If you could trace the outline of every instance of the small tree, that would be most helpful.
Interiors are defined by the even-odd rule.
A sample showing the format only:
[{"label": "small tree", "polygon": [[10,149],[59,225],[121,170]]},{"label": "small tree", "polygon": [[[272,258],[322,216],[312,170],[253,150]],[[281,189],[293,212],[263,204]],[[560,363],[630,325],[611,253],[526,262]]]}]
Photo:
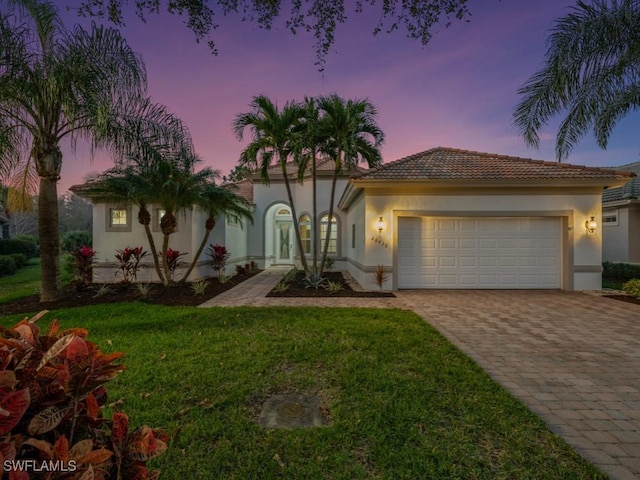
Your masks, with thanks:
[{"label": "small tree", "polygon": [[74,259],[75,269],[77,276],[75,280],[76,288],[78,290],[86,289],[92,280],[93,264],[94,257],[98,253],[93,249],[85,245],[73,251],[72,255]]}]

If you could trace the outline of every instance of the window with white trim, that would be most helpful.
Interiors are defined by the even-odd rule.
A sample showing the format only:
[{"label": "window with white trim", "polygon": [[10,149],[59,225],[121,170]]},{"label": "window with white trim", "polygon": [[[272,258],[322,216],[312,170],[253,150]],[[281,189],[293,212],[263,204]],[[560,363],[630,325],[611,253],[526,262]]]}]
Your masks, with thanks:
[{"label": "window with white trim", "polygon": [[300,216],[299,223],[299,229],[303,252],[307,254],[311,253],[311,220],[309,215],[305,214]]},{"label": "window with white trim", "polygon": [[116,205],[107,205],[106,208],[105,231],[127,232],[131,231],[132,225],[132,218],[131,207],[124,207]]},{"label": "window with white trim", "polygon": [[[336,254],[337,252],[338,226],[336,218],[332,216],[331,223],[331,228],[328,246],[327,251],[328,254]],[[323,214],[320,219],[320,237],[319,242],[320,248],[320,252],[323,252],[329,223],[329,214]]]}]

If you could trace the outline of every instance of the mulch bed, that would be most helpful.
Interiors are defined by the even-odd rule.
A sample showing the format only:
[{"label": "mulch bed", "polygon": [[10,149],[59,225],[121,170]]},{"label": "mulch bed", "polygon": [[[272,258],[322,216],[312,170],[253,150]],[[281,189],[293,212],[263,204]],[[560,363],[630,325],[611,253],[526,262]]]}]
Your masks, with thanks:
[{"label": "mulch bed", "polygon": [[147,298],[143,297],[135,284],[124,285],[120,284],[111,284],[105,293],[98,293],[101,285],[92,283],[86,291],[77,291],[71,286],[65,286],[65,297],[58,301],[52,302],[40,302],[37,294],[0,304],[0,315],[7,315],[45,310],[54,310],[72,307],[124,302],[141,301],[152,304],[175,306],[197,306],[252,277],[261,271],[254,270],[244,274],[232,276],[226,283],[221,284],[216,277],[208,279],[208,285],[204,295],[195,295],[189,283],[172,285],[165,287],[159,284],[153,284]]},{"label": "mulch bed", "polygon": [[612,294],[610,295],[601,295],[605,298],[609,298],[626,302],[640,305],[640,299],[635,298],[629,295]]},{"label": "mulch bed", "polygon": [[267,297],[361,297],[396,297],[393,293],[389,292],[367,291],[356,291],[348,284],[341,272],[326,272],[322,275],[329,281],[342,283],[342,288],[339,292],[333,293],[325,288],[307,288],[304,281],[305,276],[303,271],[299,271],[289,285],[286,291],[282,292],[277,292],[273,290],[267,294]]}]

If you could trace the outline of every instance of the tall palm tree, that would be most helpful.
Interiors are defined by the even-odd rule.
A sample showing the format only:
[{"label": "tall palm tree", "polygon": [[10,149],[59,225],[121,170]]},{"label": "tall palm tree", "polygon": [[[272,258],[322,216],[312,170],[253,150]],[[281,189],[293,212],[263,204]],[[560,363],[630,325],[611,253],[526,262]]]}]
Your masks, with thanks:
[{"label": "tall palm tree", "polygon": [[190,266],[180,281],[185,283],[194,268],[208,241],[210,235],[216,224],[216,217],[223,215],[239,218],[246,218],[253,222],[251,206],[246,200],[236,194],[234,190],[238,188],[231,184],[223,186],[218,186],[212,183],[205,183],[196,194],[195,204],[204,211],[207,215],[205,222],[205,234],[196,253],[193,257]]},{"label": "tall palm tree", "polygon": [[557,20],[548,41],[544,66],[530,78],[518,93],[523,96],[514,113],[515,123],[528,146],[539,147],[539,131],[554,115],[565,113],[556,137],[556,154],[559,162],[565,159],[574,146],[592,128],[597,141],[602,148],[606,148],[610,134],[617,122],[631,111],[640,108],[640,3],[636,0],[594,0],[590,5],[580,0],[569,14]]},{"label": "tall palm tree", "polygon": [[379,165],[381,161],[380,147],[384,141],[384,134],[375,121],[377,113],[375,106],[366,99],[346,100],[335,94],[318,98],[318,104],[322,117],[320,128],[321,134],[325,140],[322,146],[323,151],[334,163],[330,198],[329,219],[324,243],[320,268],[320,274],[324,271],[334,215],[335,192],[338,176],[343,171],[353,170],[362,160],[371,168]]},{"label": "tall palm tree", "polygon": [[234,131],[238,139],[242,140],[245,129],[250,128],[254,140],[241,152],[240,164],[256,167],[260,169],[263,181],[269,182],[268,171],[274,160],[280,165],[292,213],[296,242],[302,265],[305,272],[309,271],[300,236],[298,220],[290,184],[290,174],[288,170],[288,162],[293,156],[296,146],[294,140],[294,131],[303,114],[303,109],[298,105],[292,102],[286,103],[282,110],[268,98],[263,95],[254,97],[250,105],[252,109],[250,112],[237,115],[233,124]]},{"label": "tall palm tree", "polygon": [[[55,300],[62,295],[60,285],[57,189],[63,158],[60,142],[67,137],[74,145],[78,138],[89,139],[95,148],[109,147],[119,159],[134,151],[143,159],[164,144],[169,149],[175,144],[189,144],[188,134],[179,120],[144,97],[146,88],[146,74],[143,62],[132,50],[117,30],[93,25],[89,31],[77,26],[72,30],[64,29],[55,4],[45,0],[11,0],[5,3],[14,9],[0,18],[0,132],[0,158],[0,165],[14,167],[16,152],[20,152],[20,166],[23,172],[36,171],[39,182],[38,203],[42,277],[41,301]],[[29,175],[20,173],[17,178],[28,179]]]}]

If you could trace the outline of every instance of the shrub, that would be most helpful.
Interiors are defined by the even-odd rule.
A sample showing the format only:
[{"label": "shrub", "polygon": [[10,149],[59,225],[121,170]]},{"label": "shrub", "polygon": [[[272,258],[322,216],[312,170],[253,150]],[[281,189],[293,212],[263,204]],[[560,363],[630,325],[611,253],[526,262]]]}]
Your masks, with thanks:
[{"label": "shrub", "polygon": [[121,275],[122,277],[121,283],[130,283],[133,281],[137,280],[137,274],[141,266],[140,264],[142,260],[148,253],[141,246],[133,248],[127,247],[125,249],[117,250],[115,257],[118,262],[118,271],[116,272],[116,276]]},{"label": "shrub", "polygon": [[194,293],[194,295],[200,295],[200,296],[204,295],[208,286],[208,281],[206,280],[198,280],[200,281],[193,282],[190,284],[191,288]]},{"label": "shrub", "polygon": [[14,259],[13,259],[11,255],[0,255],[0,276],[4,276],[14,274],[17,269],[16,263]]},{"label": "shrub", "polygon": [[309,288],[318,289],[325,286],[326,280],[319,272],[313,271],[308,273],[304,280],[305,288]]},{"label": "shrub", "polygon": [[343,284],[340,282],[327,281],[327,283],[325,287],[331,295],[334,295],[340,292],[343,288]]},{"label": "shrub", "polygon": [[239,264],[235,265],[235,270],[237,275],[243,275],[247,273],[247,271],[246,266],[243,266],[242,264]]},{"label": "shrub", "polygon": [[169,269],[170,278],[173,279],[175,272],[182,262],[179,261],[179,258],[187,254],[187,252],[182,252],[169,248],[166,253],[167,263],[168,271]]},{"label": "shrub", "polygon": [[7,255],[12,258],[16,264],[16,268],[21,268],[26,265],[28,259],[26,255],[22,253],[15,253],[13,254]]},{"label": "shrub", "polygon": [[[129,432],[129,420],[125,413],[116,411],[110,420],[102,415],[108,397],[104,383],[116,377],[125,367],[115,362],[122,357],[122,353],[105,354],[93,343],[87,339],[88,332],[80,328],[62,329],[56,320],[52,321],[42,334],[36,322],[46,312],[42,312],[29,320],[25,319],[11,328],[0,327],[0,376],[2,380],[0,389],[2,453],[4,462],[33,461],[39,465],[45,462],[60,462],[74,473],[50,472],[41,478],[156,478],[160,473],[148,471],[146,461],[163,453],[167,448],[165,435],[145,426]],[[9,473],[9,478],[31,478],[23,474]]]},{"label": "shrub", "polygon": [[3,240],[0,240],[0,255],[8,255],[16,253],[21,253],[25,255],[28,259],[33,258],[36,254],[37,247],[36,244],[30,241],[21,239],[7,239]]},{"label": "shrub", "polygon": [[290,285],[283,280],[281,280],[273,287],[274,292],[279,293],[283,293],[288,290],[289,286]]},{"label": "shrub", "polygon": [[603,270],[602,277],[605,279],[621,282],[626,282],[636,278],[640,278],[640,265],[636,265],[624,263],[604,262],[603,265]]},{"label": "shrub", "polygon": [[228,251],[225,246],[220,245],[216,244],[216,245],[211,244],[207,250],[207,254],[210,258],[210,264],[213,269],[219,277],[221,272],[224,272],[227,262],[231,255]]},{"label": "shrub", "polygon": [[76,289],[79,290],[86,289],[92,280],[93,260],[97,252],[93,249],[85,245],[77,249],[72,252],[72,257],[75,263],[75,270],[77,274],[77,277],[75,281]]},{"label": "shrub", "polygon": [[627,282],[623,285],[623,290],[627,293],[635,298],[640,299],[640,278],[635,278],[637,279],[632,279]]},{"label": "shrub", "polygon": [[61,246],[61,250],[64,252],[72,252],[85,245],[92,245],[92,236],[91,232],[84,230],[76,230],[74,231],[69,231],[63,235],[60,242]]}]

